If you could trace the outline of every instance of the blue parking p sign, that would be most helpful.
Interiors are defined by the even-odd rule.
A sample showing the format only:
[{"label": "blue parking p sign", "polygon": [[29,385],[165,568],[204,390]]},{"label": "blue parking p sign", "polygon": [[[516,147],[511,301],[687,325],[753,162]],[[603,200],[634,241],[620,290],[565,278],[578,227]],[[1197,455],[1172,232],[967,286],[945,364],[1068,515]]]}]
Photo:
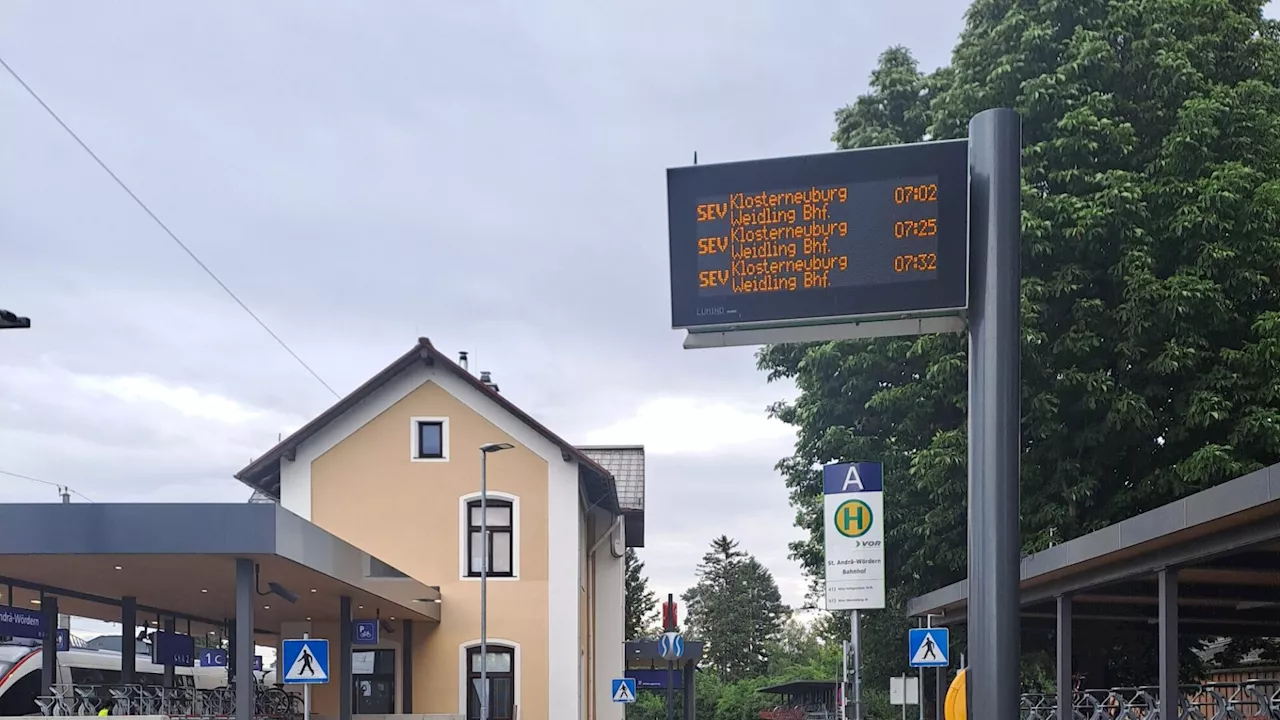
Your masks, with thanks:
[{"label": "blue parking p sign", "polygon": [[379,622],[376,620],[354,620],[353,625],[352,640],[353,644],[362,645],[376,645],[379,641]]}]

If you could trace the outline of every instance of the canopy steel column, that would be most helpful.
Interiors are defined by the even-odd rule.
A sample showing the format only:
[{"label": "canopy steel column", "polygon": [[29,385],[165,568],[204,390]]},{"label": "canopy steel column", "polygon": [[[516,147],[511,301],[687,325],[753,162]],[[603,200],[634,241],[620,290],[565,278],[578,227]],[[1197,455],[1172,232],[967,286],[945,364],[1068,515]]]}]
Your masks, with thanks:
[{"label": "canopy steel column", "polygon": [[334,664],[338,666],[337,680],[339,687],[339,720],[352,720],[353,691],[352,644],[352,621],[351,600],[349,596],[344,595],[340,597],[339,630],[339,646],[336,658],[330,657],[331,677]]},{"label": "canopy steel column", "polygon": [[401,656],[402,660],[402,701],[401,714],[413,714],[413,624],[411,620],[403,620]]},{"label": "canopy steel column", "polygon": [[256,599],[256,583],[253,560],[245,558],[236,558],[236,612],[234,636],[234,649],[237,674],[234,691],[236,704],[235,720],[254,720],[254,675],[252,671],[254,660],[254,603]]},{"label": "canopy steel column", "polygon": [[695,686],[696,678],[696,664],[691,661],[686,661],[683,668],[684,704],[683,716],[684,720],[695,720],[696,716],[696,690]]},{"label": "canopy steel column", "polygon": [[1057,596],[1056,631],[1057,666],[1056,670],[1057,688],[1057,715],[1060,720],[1073,720],[1073,693],[1074,689],[1072,656],[1073,652],[1072,615],[1072,598],[1068,595]]},{"label": "canopy steel column", "polygon": [[1178,718],[1180,698],[1178,656],[1178,613],[1177,600],[1178,590],[1177,569],[1165,568],[1158,572],[1159,688],[1159,703],[1160,717]]},{"label": "canopy steel column", "polygon": [[[176,673],[174,665],[170,662],[171,658],[165,658],[165,662],[163,666],[163,687],[170,688],[175,687],[175,677]],[[170,616],[165,618],[163,628],[165,633],[172,634],[176,634],[176,617]]]},{"label": "canopy steel column", "polygon": [[237,672],[236,630],[236,623],[233,619],[226,622],[227,630],[228,658],[228,664],[227,671],[229,684],[234,682]]},{"label": "canopy steel column", "polygon": [[137,606],[136,598],[132,596],[122,597],[121,606],[121,623],[122,627],[121,646],[121,683],[127,685],[135,683],[136,663]]},{"label": "canopy steel column", "polygon": [[41,694],[47,696],[52,694],[51,689],[57,680],[58,597],[54,596],[47,596],[41,593],[41,609],[43,613],[44,636],[42,640],[42,658],[43,662],[41,680]]}]

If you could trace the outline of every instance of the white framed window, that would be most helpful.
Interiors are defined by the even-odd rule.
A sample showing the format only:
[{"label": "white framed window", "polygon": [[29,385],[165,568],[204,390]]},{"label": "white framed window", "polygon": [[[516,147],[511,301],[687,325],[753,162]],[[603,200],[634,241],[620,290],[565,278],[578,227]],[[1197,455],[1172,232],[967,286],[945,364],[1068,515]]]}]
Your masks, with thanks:
[{"label": "white framed window", "polygon": [[[487,551],[489,580],[518,580],[520,569],[520,506],[519,497],[508,493],[489,491],[487,495],[487,519],[485,523],[489,541]],[[479,492],[461,497],[459,501],[459,562],[460,580],[479,580],[481,569],[486,558],[485,547],[481,533],[481,505]]]},{"label": "white framed window", "polygon": [[480,715],[479,701],[481,692],[480,669],[485,667],[488,682],[489,716],[492,720],[511,720],[517,717],[521,692],[521,649],[519,643],[499,638],[488,638],[486,656],[482,659],[478,639],[464,643],[459,648],[459,713],[468,720],[477,720]]},{"label": "white framed window", "polygon": [[447,462],[449,457],[449,425],[447,417],[411,417],[411,462]]}]

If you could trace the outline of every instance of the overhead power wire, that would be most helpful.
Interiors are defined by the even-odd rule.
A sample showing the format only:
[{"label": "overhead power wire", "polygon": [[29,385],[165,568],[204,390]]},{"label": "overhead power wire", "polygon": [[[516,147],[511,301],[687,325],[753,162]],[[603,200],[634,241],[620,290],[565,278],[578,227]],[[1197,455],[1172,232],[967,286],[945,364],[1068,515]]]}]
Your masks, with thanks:
[{"label": "overhead power wire", "polygon": [[243,310],[315,379],[327,390],[336,397],[341,396],[215,274],[149,207],[143,200],[138,197],[80,137],[4,59],[0,56],[0,64],[26,91],[62,128],[169,237]]},{"label": "overhead power wire", "polygon": [[57,488],[60,492],[64,490],[80,497],[88,502],[93,503],[94,501],[68,485],[64,485],[21,474],[3,470],[0,470],[0,475],[3,475],[46,485]]}]

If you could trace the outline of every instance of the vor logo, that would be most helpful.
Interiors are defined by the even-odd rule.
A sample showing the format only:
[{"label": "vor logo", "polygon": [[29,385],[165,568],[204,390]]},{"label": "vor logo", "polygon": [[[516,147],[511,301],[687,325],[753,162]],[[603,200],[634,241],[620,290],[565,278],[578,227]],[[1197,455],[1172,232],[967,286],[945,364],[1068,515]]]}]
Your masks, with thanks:
[{"label": "vor logo", "polygon": [[860,537],[870,530],[874,520],[872,511],[866,503],[860,500],[852,499],[841,504],[835,512],[834,523],[836,530],[845,537],[854,538]]}]

